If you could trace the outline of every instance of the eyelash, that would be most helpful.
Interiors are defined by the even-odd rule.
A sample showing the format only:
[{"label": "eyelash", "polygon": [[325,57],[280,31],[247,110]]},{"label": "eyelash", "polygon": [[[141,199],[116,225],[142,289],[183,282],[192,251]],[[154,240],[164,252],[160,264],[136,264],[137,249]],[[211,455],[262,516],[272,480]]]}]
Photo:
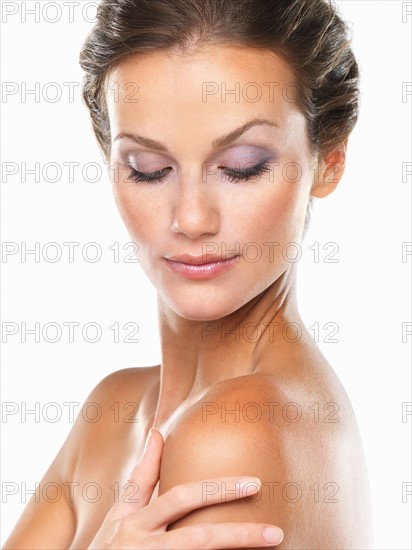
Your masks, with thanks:
[{"label": "eyelash", "polygon": [[265,160],[259,164],[251,167],[244,170],[238,169],[227,169],[225,173],[228,177],[228,181],[232,182],[247,181],[253,177],[259,176],[266,172],[269,172],[271,168],[269,164]]},{"label": "eyelash", "polygon": [[[266,161],[244,170],[233,168],[235,169],[226,169],[225,174],[230,182],[234,182],[247,181],[253,177],[259,176],[266,172],[270,171],[270,166]],[[170,167],[150,173],[139,172],[132,167],[128,166],[131,169],[129,173],[128,178],[133,180],[136,183],[148,183],[161,182],[166,177],[167,173],[164,173],[165,169],[171,171]]]},{"label": "eyelash", "polygon": [[159,182],[163,180],[166,176],[165,170],[171,170],[171,168],[167,168],[150,173],[143,173],[136,170],[133,167],[129,166],[130,170],[128,177],[136,183],[145,182],[150,183]]}]

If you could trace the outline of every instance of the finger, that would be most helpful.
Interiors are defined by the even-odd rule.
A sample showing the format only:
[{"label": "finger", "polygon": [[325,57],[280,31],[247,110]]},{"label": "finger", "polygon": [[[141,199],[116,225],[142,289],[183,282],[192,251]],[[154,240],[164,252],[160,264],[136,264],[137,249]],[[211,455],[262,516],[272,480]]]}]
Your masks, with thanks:
[{"label": "finger", "polygon": [[261,485],[259,478],[253,477],[230,477],[227,476],[200,481],[176,485],[153,501],[143,509],[139,511],[139,515],[135,522],[136,527],[151,530],[166,526],[192,511],[198,508],[246,497],[257,492]]},{"label": "finger", "polygon": [[110,512],[111,519],[119,519],[146,506],[150,500],[160,475],[160,467],[164,441],[160,431],[153,427],[149,432],[144,451],[138,463],[133,469],[128,480],[123,487],[123,490],[119,497],[119,501],[113,507]]},{"label": "finger", "polygon": [[204,550],[211,549],[217,549],[257,547],[267,547],[280,544],[283,539],[283,531],[279,528],[272,525],[266,524],[231,522],[212,524],[203,523],[177,529],[157,536],[161,537],[163,543],[166,541],[166,548],[190,548],[194,550],[200,549]]},{"label": "finger", "polygon": [[155,428],[151,428],[149,432],[144,451],[138,463],[131,473],[130,481],[138,486],[139,494],[139,499],[142,507],[147,505],[152,495],[160,476],[160,470],[161,460],[164,444],[163,436],[159,430]]}]

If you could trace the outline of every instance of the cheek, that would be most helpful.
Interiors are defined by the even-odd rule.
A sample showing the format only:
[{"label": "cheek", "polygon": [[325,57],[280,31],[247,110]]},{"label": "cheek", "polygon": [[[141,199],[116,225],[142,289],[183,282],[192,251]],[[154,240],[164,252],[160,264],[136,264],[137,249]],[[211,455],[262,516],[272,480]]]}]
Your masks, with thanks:
[{"label": "cheek", "polygon": [[[278,241],[283,244],[297,239],[301,230],[303,202],[299,189],[296,184],[282,183],[262,194],[250,195],[240,202],[232,203],[230,221],[238,230],[244,241],[253,241],[261,243],[267,241]],[[226,228],[230,235],[230,225]]]},{"label": "cheek", "polygon": [[[292,265],[291,263],[299,254],[301,238],[301,224],[297,222],[298,216],[296,212],[296,200],[288,193],[268,197],[264,204],[260,204],[254,216],[250,216],[248,224],[244,224],[240,238],[244,264],[243,277],[243,282],[250,290],[252,294],[257,294],[281,276]],[[250,285],[251,278],[255,280],[254,284]]]},{"label": "cheek", "polygon": [[159,209],[159,201],[156,200],[153,194],[143,192],[135,188],[133,184],[113,185],[113,194],[115,201],[117,207],[125,226],[133,240],[141,247],[150,241],[154,236],[162,221]]}]

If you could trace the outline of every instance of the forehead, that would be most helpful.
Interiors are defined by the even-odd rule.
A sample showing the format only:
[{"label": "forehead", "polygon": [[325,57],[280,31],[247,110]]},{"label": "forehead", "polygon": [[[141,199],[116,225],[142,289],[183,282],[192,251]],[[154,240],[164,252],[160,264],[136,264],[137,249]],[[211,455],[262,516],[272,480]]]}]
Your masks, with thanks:
[{"label": "forehead", "polygon": [[210,130],[213,137],[233,128],[236,123],[243,122],[255,117],[271,118],[281,127],[286,125],[288,120],[301,116],[295,101],[297,88],[292,69],[282,57],[270,51],[229,45],[212,45],[197,50],[189,55],[166,52],[133,55],[125,59],[116,66],[109,76],[106,87],[106,97],[112,136],[119,132],[133,132],[136,128],[143,128],[153,136],[170,134],[172,140],[174,128],[185,125],[193,130],[201,128],[204,135]]}]

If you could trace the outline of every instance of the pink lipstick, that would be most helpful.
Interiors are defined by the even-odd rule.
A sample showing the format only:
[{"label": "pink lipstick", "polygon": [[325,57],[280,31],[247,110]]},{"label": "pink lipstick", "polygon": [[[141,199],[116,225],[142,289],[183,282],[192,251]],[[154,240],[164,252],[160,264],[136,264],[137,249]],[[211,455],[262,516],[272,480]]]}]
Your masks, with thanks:
[{"label": "pink lipstick", "polygon": [[170,269],[186,278],[193,279],[207,279],[215,277],[231,269],[239,260],[239,256],[232,256],[226,259],[220,256],[203,254],[199,256],[194,256],[185,254],[183,255],[165,257],[166,264]]}]

